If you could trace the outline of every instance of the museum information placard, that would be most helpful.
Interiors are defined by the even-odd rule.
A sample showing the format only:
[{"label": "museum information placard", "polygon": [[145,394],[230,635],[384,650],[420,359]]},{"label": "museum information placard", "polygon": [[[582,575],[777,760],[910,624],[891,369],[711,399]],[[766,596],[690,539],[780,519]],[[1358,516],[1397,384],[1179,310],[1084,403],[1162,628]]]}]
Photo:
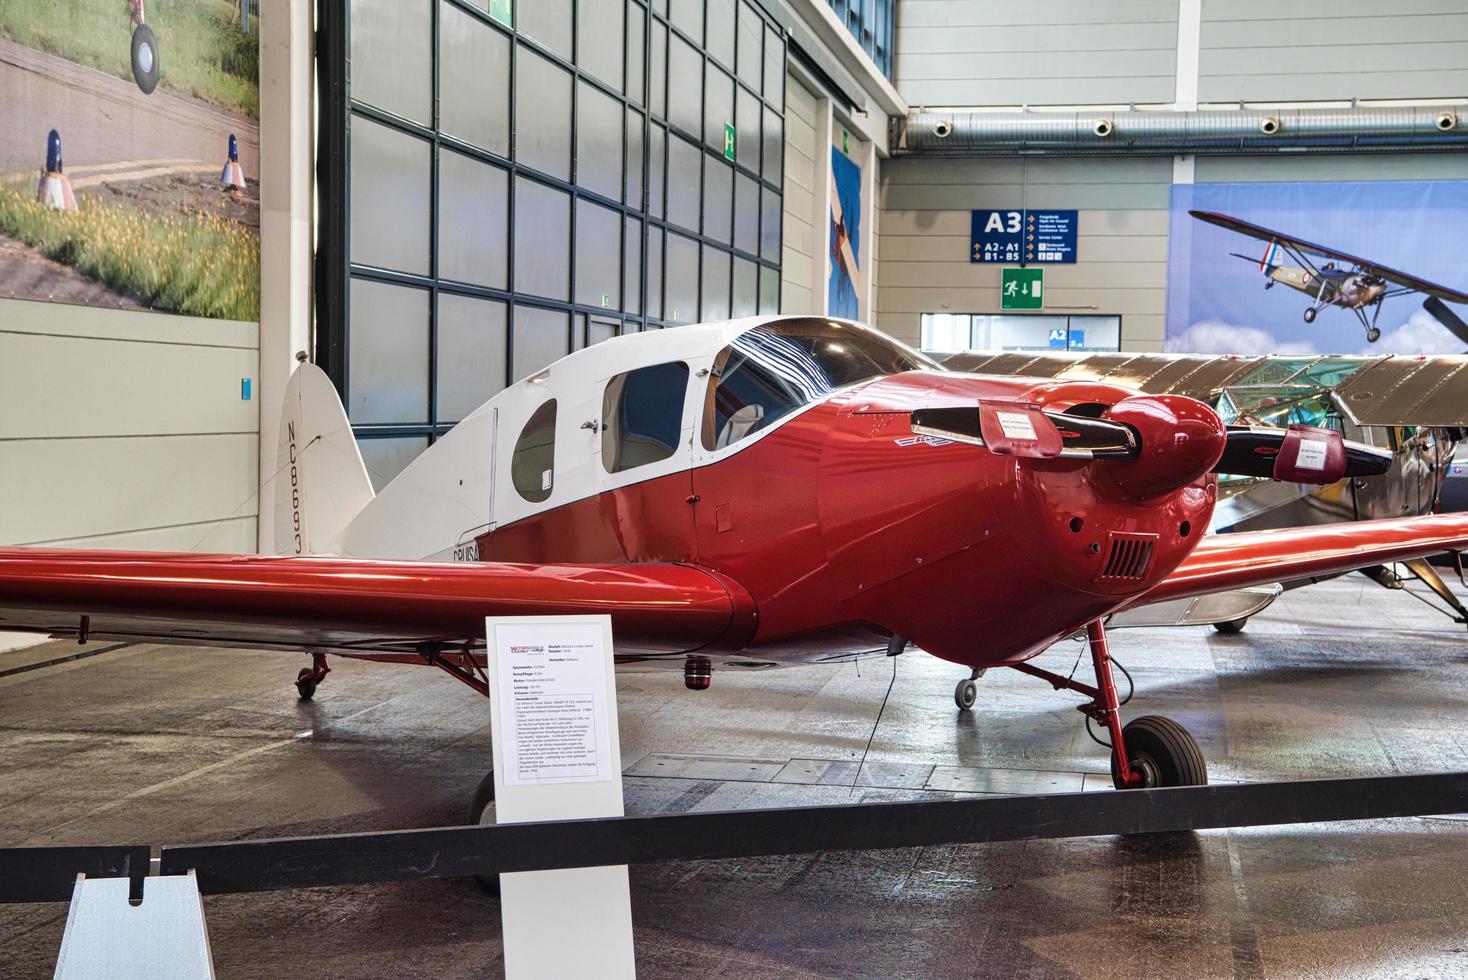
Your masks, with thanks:
[{"label": "museum information placard", "polygon": [[591,782],[607,779],[611,768],[609,745],[601,733],[606,721],[605,672],[609,651],[605,648],[600,623],[560,623],[553,629],[531,624],[503,624],[495,632],[498,683],[497,700],[502,713],[501,731],[505,786],[519,786],[549,783]]}]

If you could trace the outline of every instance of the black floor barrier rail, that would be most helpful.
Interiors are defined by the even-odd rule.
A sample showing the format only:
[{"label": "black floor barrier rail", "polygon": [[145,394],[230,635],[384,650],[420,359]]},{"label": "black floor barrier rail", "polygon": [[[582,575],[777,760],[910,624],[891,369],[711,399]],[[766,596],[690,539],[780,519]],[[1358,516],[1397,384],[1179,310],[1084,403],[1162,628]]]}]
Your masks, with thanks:
[{"label": "black floor barrier rail", "polygon": [[134,881],[130,897],[141,898],[141,881],[148,874],[152,850],[146,845],[105,845],[101,846],[69,846],[16,848],[0,848],[0,902],[44,902],[67,901],[71,899],[77,875],[84,874],[90,877],[129,877]]},{"label": "black floor barrier rail", "polygon": [[[395,831],[163,847],[160,864],[161,874],[196,872],[201,892],[212,894],[334,886],[605,865],[758,857],[782,854],[1149,833],[1449,814],[1468,812],[1468,771],[1435,774],[830,806]],[[77,873],[140,878],[148,868],[148,847],[0,849],[0,903],[65,900]]]},{"label": "black floor barrier rail", "polygon": [[859,850],[1034,839],[1148,833],[1468,812],[1468,772],[1438,774],[912,802],[865,804],[534,823],[254,841],[163,848],[160,872],[179,875],[195,869],[202,893],[211,894],[681,860],[726,859],[836,850]]}]

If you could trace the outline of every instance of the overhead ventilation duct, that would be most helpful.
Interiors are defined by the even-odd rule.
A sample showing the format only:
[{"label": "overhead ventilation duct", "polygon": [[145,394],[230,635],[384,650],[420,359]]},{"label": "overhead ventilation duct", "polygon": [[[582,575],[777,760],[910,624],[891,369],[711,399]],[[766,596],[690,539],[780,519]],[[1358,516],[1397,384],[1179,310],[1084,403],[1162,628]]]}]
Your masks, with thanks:
[{"label": "overhead ventilation duct", "polygon": [[1468,149],[1468,132],[1455,111],[1420,107],[1308,108],[1282,110],[1215,110],[1199,111],[1141,110],[1074,112],[970,112],[916,111],[896,122],[893,143],[897,153],[1081,155],[1100,154],[1214,154],[1289,151],[1339,152],[1402,149]]}]

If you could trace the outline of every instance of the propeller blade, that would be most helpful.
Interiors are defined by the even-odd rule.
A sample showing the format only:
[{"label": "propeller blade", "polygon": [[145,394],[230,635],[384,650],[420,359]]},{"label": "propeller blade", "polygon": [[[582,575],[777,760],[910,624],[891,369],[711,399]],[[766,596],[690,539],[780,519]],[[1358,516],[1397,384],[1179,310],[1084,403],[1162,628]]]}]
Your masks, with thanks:
[{"label": "propeller blade", "polygon": [[1225,452],[1214,468],[1214,472],[1225,475],[1266,478],[1290,482],[1318,484],[1332,483],[1342,478],[1379,475],[1390,469],[1393,457],[1389,451],[1359,443],[1345,441],[1337,431],[1293,424],[1287,429],[1268,427],[1229,427]]},{"label": "propeller blade", "polygon": [[1429,296],[1423,303],[1423,307],[1426,311],[1464,343],[1468,345],[1468,324],[1461,318],[1440,298],[1436,296]]},{"label": "propeller blade", "polygon": [[[973,445],[985,446],[1002,455],[1010,452],[1009,442],[1025,443],[1044,441],[1050,444],[1034,452],[1022,451],[1015,454],[1047,457],[1056,455],[1046,429],[1052,427],[1059,434],[1060,446],[1059,455],[1068,458],[1127,459],[1136,457],[1140,448],[1136,434],[1128,425],[1062,412],[1041,412],[1028,405],[990,401],[979,407],[931,408],[914,410],[911,417],[911,428],[914,433],[948,439]],[[1018,415],[1029,421],[1030,431],[1023,431],[1025,423]],[[984,438],[987,426],[990,438]]]}]

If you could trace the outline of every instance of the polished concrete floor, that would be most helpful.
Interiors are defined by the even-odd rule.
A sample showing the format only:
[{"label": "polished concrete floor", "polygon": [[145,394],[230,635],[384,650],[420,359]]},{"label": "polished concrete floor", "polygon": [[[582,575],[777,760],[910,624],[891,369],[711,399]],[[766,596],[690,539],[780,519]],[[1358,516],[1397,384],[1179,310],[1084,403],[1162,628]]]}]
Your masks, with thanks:
[{"label": "polished concrete floor", "polygon": [[[1130,838],[1112,837],[673,864],[633,869],[631,894],[641,976],[1433,977],[1468,976],[1468,823],[1448,817]],[[486,703],[445,676],[422,668],[339,662],[312,704],[297,703],[291,682],[300,663],[284,655],[137,645],[113,649],[53,643],[0,655],[0,845],[118,842],[176,843],[456,824],[489,756]],[[679,675],[627,674],[618,678],[627,807],[632,814],[1106,788],[1106,757],[1083,733],[1074,697],[1007,670],[988,674],[973,715],[959,715],[950,697],[962,670],[912,652],[894,661],[744,674],[718,673],[708,693],[685,692]],[[1468,770],[1468,632],[1418,602],[1355,576],[1287,595],[1238,637],[1194,629],[1114,631],[1112,648],[1138,682],[1129,714],[1167,713],[1197,734],[1216,781]],[[499,905],[463,880],[213,897],[204,904],[220,977],[470,977],[500,972]],[[0,906],[0,977],[46,977],[54,967],[66,905]],[[1066,641],[1039,661],[1067,673],[1084,649]]]}]

